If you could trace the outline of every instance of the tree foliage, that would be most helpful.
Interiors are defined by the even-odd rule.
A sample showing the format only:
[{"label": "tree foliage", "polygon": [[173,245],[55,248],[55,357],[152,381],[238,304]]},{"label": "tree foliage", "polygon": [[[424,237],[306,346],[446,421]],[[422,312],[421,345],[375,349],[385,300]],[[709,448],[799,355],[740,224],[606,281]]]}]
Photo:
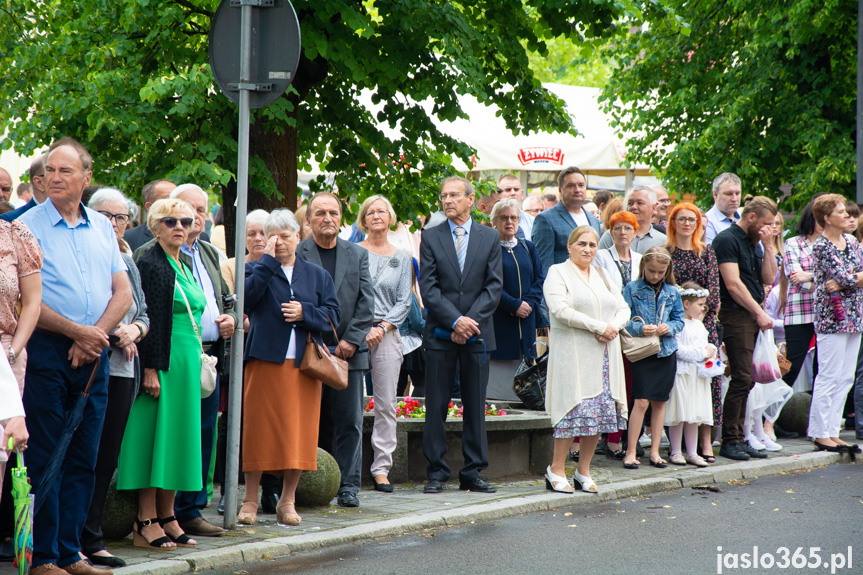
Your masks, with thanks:
[{"label": "tree foliage", "polygon": [[651,19],[618,42],[614,52],[620,67],[604,91],[607,105],[625,130],[637,136],[628,142],[628,159],[645,162],[657,168],[673,190],[709,197],[711,178],[726,170],[737,173],[743,179],[744,193],[763,193],[777,197],[780,184],[792,183],[795,191],[783,207],[793,209],[805,204],[814,192],[833,190],[853,197],[856,165],[855,161],[856,3],[839,0],[672,0],[669,4],[676,17],[687,21],[689,36],[669,28],[669,17]]},{"label": "tree foliage", "polygon": [[[441,174],[451,172],[452,154],[468,162],[473,150],[436,130],[431,115],[448,121],[463,116],[456,94],[472,94],[481,102],[497,104],[513,132],[573,129],[561,101],[545,91],[529,66],[528,52],[547,53],[545,40],[557,37],[586,38],[611,35],[615,18],[639,16],[637,2],[625,0],[492,0],[460,1],[418,0],[297,0],[293,3],[300,20],[303,47],[299,69],[289,93],[268,107],[253,112],[250,167],[251,187],[263,193],[250,196],[250,208],[278,204],[294,206],[297,168],[307,168],[312,157],[334,174],[343,197],[387,193],[402,218],[413,218],[429,209]],[[5,0],[0,39],[0,129],[6,125],[17,152],[25,154],[61,135],[72,135],[87,144],[96,159],[96,180],[136,193],[144,183],[158,176],[225,188],[225,205],[231,205],[236,159],[237,109],[215,88],[207,61],[207,31],[218,0]],[[382,111],[374,115],[359,103],[357,93],[369,88]],[[379,128],[379,122],[400,130],[401,137],[390,141]],[[417,103],[425,100],[433,102],[430,114]]]}]

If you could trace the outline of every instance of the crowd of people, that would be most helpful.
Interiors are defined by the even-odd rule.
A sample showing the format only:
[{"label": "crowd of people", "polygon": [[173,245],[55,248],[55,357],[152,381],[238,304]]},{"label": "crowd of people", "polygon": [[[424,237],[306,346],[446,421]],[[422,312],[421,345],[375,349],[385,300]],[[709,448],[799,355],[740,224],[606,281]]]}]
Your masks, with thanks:
[{"label": "crowd of people", "polygon": [[[714,436],[721,441],[719,456],[743,461],[779,449],[774,422],[814,346],[818,349],[809,431],[817,450],[859,453],[839,437],[849,391],[860,373],[863,320],[863,256],[844,197],[822,194],[801,212],[796,234],[786,238],[775,202],[756,195],[741,206],[741,180],[725,173],[713,180],[714,206],[705,213],[689,201],[672,202],[664,188],[636,187],[621,198],[603,190],[588,201],[586,175],[573,166],[559,172],[559,196],[525,197],[518,176],[502,175],[496,194],[478,197],[470,180],[455,175],[441,182],[438,211],[424,220],[422,231],[398,221],[389,199],[378,194],[362,202],[356,223],[345,223],[338,195],[319,192],[297,210],[252,211],[246,218],[245,310],[234,309],[235,261],[207,240],[208,194],[198,185],[156,180],[143,187],[141,224],[127,230],[138,212],[119,189],[91,186],[93,160],[80,142],[63,137],[30,167],[30,199],[1,215],[0,342],[14,377],[0,382],[0,424],[26,458],[39,502],[34,519],[33,575],[58,568],[75,575],[104,575],[126,563],[106,550],[99,524],[114,471],[118,489],[138,492],[133,545],[161,551],[197,546],[197,537],[219,537],[224,531],[204,519],[211,467],[224,468],[224,446],[216,445],[218,413],[227,409],[229,347],[237,332],[245,335],[242,420],[242,466],[246,487],[237,521],[253,525],[261,509],[286,527],[301,524],[294,497],[301,472],[316,469],[318,446],[333,454],[341,473],[337,505],[357,508],[362,480],[362,423],[367,394],[374,413],[370,474],[375,491],[393,492],[389,476],[396,447],[396,400],[406,392],[426,398],[422,450],[428,462],[425,494],[444,491],[452,473],[446,461],[448,405],[455,396],[463,406],[461,490],[489,493],[497,489],[481,475],[489,465],[485,421],[488,399],[517,401],[512,384],[516,369],[548,352],[546,407],[553,425],[554,449],[545,477],[547,488],[558,492],[599,491],[589,469],[597,447],[628,469],[639,468],[644,435],[649,435],[649,465],[708,465],[715,461]],[[785,378],[759,390],[753,382],[753,351],[760,331],[783,328],[790,368]],[[347,388],[336,390],[307,373],[303,359],[321,345],[348,364]],[[84,415],[66,450],[56,446],[69,408],[87,387]],[[0,538],[10,532],[11,508],[7,482],[0,500]],[[857,437],[863,437],[863,390],[857,382]],[[671,444],[666,460],[659,448],[666,426]],[[578,461],[571,485],[565,471],[567,457]],[[214,388],[206,376],[209,364],[217,364]],[[475,207],[489,214],[487,223],[472,217]]]}]

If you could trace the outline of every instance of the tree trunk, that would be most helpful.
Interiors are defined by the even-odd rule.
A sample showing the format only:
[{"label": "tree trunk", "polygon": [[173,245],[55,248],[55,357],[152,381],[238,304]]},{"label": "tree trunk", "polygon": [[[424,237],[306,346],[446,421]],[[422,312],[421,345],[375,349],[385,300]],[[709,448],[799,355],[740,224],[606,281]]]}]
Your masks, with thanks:
[{"label": "tree trunk", "polygon": [[[286,125],[282,134],[277,134],[267,129],[267,124],[252,123],[250,127],[249,140],[249,152],[250,158],[256,155],[262,159],[269,170],[277,189],[279,197],[269,197],[257,190],[250,188],[247,203],[249,212],[256,209],[272,210],[278,208],[287,208],[295,212],[297,205],[297,136],[296,127]],[[223,190],[222,196],[224,213],[226,246],[229,257],[235,257],[236,210],[234,205],[237,192],[237,182],[233,179]],[[296,94],[287,94],[283,96],[291,99],[294,105],[292,116],[296,119],[298,103]]]}]

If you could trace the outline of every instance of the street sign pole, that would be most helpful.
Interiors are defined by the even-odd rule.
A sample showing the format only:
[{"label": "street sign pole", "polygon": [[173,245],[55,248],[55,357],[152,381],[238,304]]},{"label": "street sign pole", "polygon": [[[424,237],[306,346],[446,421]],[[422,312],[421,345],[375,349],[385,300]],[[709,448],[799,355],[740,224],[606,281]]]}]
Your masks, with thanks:
[{"label": "street sign pole", "polygon": [[243,352],[244,346],[243,325],[245,269],[245,248],[248,184],[249,131],[250,113],[250,89],[251,16],[252,6],[244,3],[241,7],[241,39],[240,62],[237,185],[235,248],[235,292],[237,296],[237,309],[240,320],[235,329],[232,345],[229,398],[227,451],[230,455],[227,459],[225,479],[225,500],[224,529],[233,529],[236,524],[236,518],[239,467],[240,425],[242,412]]}]

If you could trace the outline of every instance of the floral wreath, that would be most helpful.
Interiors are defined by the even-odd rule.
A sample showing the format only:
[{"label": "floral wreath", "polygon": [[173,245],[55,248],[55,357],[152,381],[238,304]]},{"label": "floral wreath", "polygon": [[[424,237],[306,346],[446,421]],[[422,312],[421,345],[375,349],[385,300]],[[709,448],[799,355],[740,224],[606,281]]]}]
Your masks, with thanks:
[{"label": "floral wreath", "polygon": [[685,289],[678,287],[678,291],[681,297],[693,297],[700,298],[709,296],[709,290],[705,288],[699,289],[698,290],[690,288]]}]

